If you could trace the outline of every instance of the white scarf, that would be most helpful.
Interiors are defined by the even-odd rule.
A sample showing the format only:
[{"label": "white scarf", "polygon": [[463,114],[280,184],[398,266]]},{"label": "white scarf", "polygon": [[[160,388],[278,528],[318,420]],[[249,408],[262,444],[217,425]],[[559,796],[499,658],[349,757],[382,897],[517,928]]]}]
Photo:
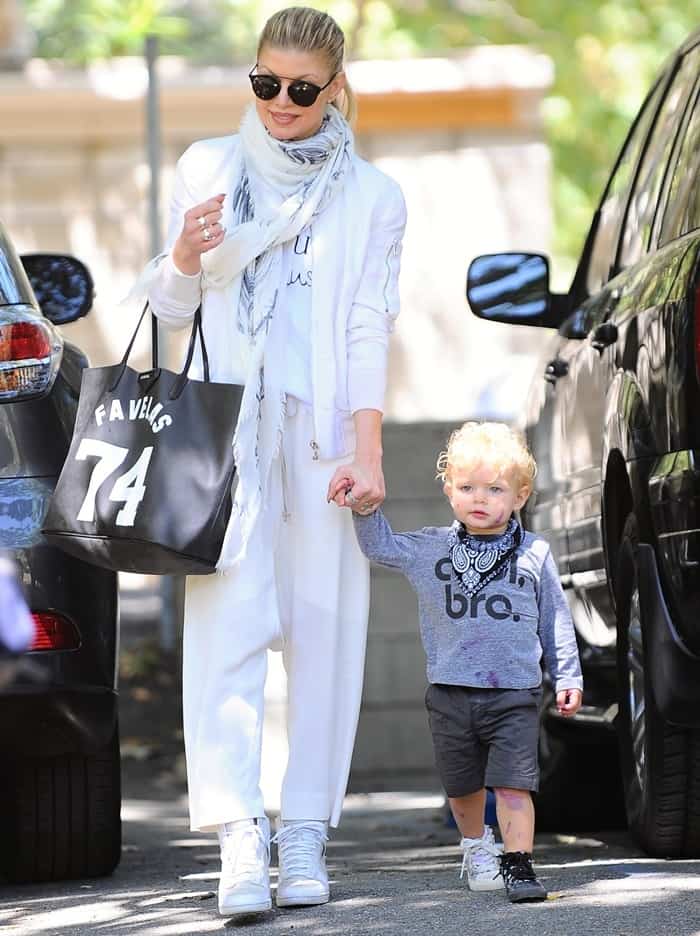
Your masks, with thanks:
[{"label": "white scarf", "polygon": [[[318,133],[298,141],[278,141],[269,134],[251,104],[240,125],[244,172],[235,182],[232,203],[234,222],[221,245],[202,255],[202,290],[211,287],[225,291],[238,331],[247,337],[248,360],[240,414],[233,442],[237,473],[237,485],[230,519],[217,566],[218,572],[225,572],[243,558],[251,531],[260,511],[272,461],[278,452],[285,415],[285,394],[283,390],[284,346],[284,315],[271,329],[283,281],[283,246],[297,236],[326,207],[345,182],[355,152],[352,131],[336,107],[329,107]],[[165,253],[151,260],[124,301],[144,296],[158,273]]]},{"label": "white scarf", "polygon": [[[251,344],[256,344],[260,329],[269,330],[269,321],[274,311],[277,290],[281,283],[281,251],[275,249],[294,238],[322,211],[342,185],[353,154],[353,138],[349,126],[335,107],[330,107],[319,131],[312,137],[298,141],[283,142],[271,137],[252,104],[244,116],[240,129],[244,170],[232,196],[234,226],[220,246],[202,255],[203,287],[226,288],[236,286],[239,331],[247,335]],[[265,296],[252,298],[262,290]]]},{"label": "white scarf", "polygon": [[283,387],[284,349],[284,315],[273,323],[283,280],[283,245],[294,239],[326,206],[343,185],[353,154],[353,136],[347,123],[336,108],[331,106],[318,133],[301,141],[281,142],[271,137],[260,120],[254,106],[249,107],[240,128],[244,169],[233,196],[234,226],[220,246],[202,255],[203,285],[226,290],[236,317],[237,330],[247,336],[250,353],[241,410],[233,443],[238,477],[233,509],[217,567],[221,573],[232,567],[243,557],[252,528],[259,516],[272,462],[278,452],[285,415],[285,395]]}]

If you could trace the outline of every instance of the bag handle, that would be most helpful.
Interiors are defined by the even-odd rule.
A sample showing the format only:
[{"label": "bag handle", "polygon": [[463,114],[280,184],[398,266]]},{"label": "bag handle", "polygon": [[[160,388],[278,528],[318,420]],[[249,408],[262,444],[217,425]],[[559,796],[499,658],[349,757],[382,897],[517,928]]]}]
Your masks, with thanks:
[{"label": "bag handle", "polygon": [[201,315],[201,305],[196,309],[185,362],[183,369],[174,383],[169,394],[169,399],[177,399],[183,391],[184,387],[189,379],[189,371],[193,357],[196,338],[198,335],[199,339],[202,356],[204,382],[210,382],[209,361],[203,334]]},{"label": "bag handle", "polygon": [[158,354],[159,350],[158,331],[158,321],[156,316],[151,311],[151,336],[152,358],[152,368],[154,371],[158,370]]},{"label": "bag handle", "polygon": [[[188,379],[188,372],[192,362],[196,337],[199,336],[202,355],[204,378],[205,382],[210,382],[209,361],[204,339],[201,318],[201,304],[196,310],[188,344],[188,348],[184,367],[174,384],[169,395],[171,399],[178,398]],[[119,371],[115,380],[109,389],[111,393],[115,391],[125,372],[134,343],[150,304],[146,302],[122,359],[121,359]],[[152,345],[152,368],[156,380],[158,369],[158,349],[156,320],[154,315],[153,320]]]}]

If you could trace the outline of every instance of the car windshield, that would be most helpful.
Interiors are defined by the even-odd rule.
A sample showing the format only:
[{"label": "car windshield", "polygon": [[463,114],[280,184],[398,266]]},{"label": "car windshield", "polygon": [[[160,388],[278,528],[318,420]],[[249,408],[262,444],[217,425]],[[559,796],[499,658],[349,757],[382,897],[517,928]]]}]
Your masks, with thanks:
[{"label": "car windshield", "polygon": [[0,224],[0,306],[15,305],[36,305],[34,295],[30,284],[20,260],[2,224]]}]

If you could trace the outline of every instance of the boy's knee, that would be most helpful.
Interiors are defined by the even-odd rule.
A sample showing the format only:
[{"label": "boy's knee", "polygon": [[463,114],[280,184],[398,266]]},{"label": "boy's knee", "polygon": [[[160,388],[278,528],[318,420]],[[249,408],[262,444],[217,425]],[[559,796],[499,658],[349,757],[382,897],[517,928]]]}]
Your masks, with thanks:
[{"label": "boy's knee", "polygon": [[495,787],[494,792],[497,800],[501,800],[507,805],[513,808],[527,804],[531,797],[530,791],[510,788],[505,788]]}]

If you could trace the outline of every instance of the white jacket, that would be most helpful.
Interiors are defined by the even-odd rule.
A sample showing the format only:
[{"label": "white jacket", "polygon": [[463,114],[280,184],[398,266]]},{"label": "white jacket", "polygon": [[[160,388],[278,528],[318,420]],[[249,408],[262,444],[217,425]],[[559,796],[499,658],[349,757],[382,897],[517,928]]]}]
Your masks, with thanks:
[{"label": "white jacket", "polygon": [[[342,190],[314,221],[312,248],[312,379],[316,453],[322,458],[338,458],[354,450],[353,413],[364,408],[383,411],[387,372],[388,337],[399,310],[398,279],[402,238],[406,220],[405,203],[398,183],[356,155]],[[202,303],[202,319],[212,381],[244,382],[245,338],[237,329],[235,311],[228,308],[224,290],[201,287],[201,275],[188,276],[178,272],[169,253],[149,290],[149,300],[155,315],[167,326],[178,329],[190,324],[197,306]],[[185,210],[218,194],[226,193],[221,224],[230,231],[232,224],[232,197],[242,166],[241,144],[237,135],[199,141],[188,148],[178,162],[171,202],[167,244],[170,249],[181,232]],[[202,377],[198,348],[191,375]]]}]

